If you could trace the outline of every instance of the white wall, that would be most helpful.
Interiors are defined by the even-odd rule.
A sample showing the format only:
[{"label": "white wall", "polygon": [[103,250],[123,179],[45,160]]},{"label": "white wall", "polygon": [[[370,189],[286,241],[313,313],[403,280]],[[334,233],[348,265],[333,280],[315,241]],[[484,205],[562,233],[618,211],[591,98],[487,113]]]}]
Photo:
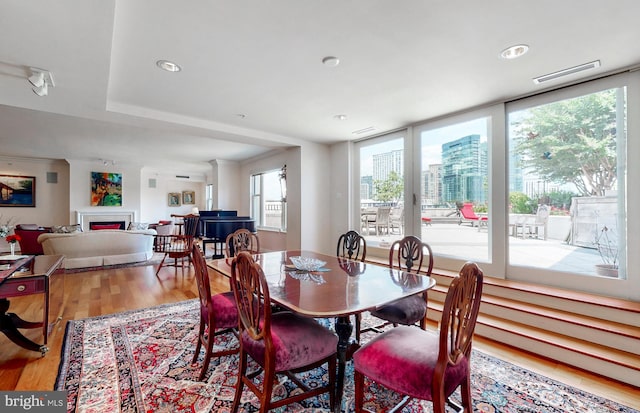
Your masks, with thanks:
[{"label": "white wall", "polygon": [[239,216],[247,216],[250,214],[249,203],[243,203],[243,191],[248,195],[248,179],[246,186],[242,180],[241,167],[240,163],[231,161],[221,160],[213,160],[209,162],[212,166],[212,177],[209,181],[214,187],[213,209],[236,210]]},{"label": "white wall", "polygon": [[[352,215],[354,202],[353,197],[353,179],[351,162],[353,147],[353,143],[347,142],[334,144],[330,147],[331,165],[330,191],[329,194],[330,198],[331,230],[330,239],[335,240],[336,245],[340,235],[350,230],[355,230],[360,232],[360,221],[354,222]],[[332,253],[336,252],[334,247]]]},{"label": "white wall", "polygon": [[[206,175],[201,173],[186,173],[182,174],[170,173],[159,171],[149,168],[143,168],[141,174],[141,200],[139,221],[151,223],[163,220],[171,219],[171,214],[184,215],[190,213],[193,207],[197,207],[200,211],[205,209],[205,199]],[[170,207],[168,204],[168,194],[173,192],[182,194],[183,191],[191,191],[195,192],[195,204],[181,205],[177,207]],[[176,175],[184,176],[188,176],[188,178],[181,177],[177,179]],[[155,187],[151,186],[155,183]]]},{"label": "white wall", "polygon": [[334,194],[331,187],[332,163],[330,148],[326,145],[307,143],[301,148],[300,177],[300,205],[301,241],[301,249],[306,250],[311,250],[333,255],[335,251],[335,240],[331,237],[332,218],[331,207]]},{"label": "white wall", "polygon": [[[76,211],[84,211],[101,212],[103,211],[114,212],[121,210],[126,211],[135,211],[135,220],[140,221],[141,190],[141,174],[140,167],[124,165],[105,165],[100,161],[95,161],[73,160],[68,160],[70,167],[69,215],[68,220],[69,223],[76,223]],[[99,206],[91,206],[91,172],[97,172],[122,173],[122,206],[115,207]]]},{"label": "white wall", "polygon": [[[11,175],[35,176],[35,207],[0,207],[0,221],[4,223],[10,218],[13,224],[37,224],[45,226],[68,224],[69,206],[69,166],[67,161],[29,158],[17,158],[0,156],[0,174]],[[57,183],[47,183],[46,175],[48,171],[57,173]],[[7,251],[10,249],[3,238],[0,242],[0,251]]]}]

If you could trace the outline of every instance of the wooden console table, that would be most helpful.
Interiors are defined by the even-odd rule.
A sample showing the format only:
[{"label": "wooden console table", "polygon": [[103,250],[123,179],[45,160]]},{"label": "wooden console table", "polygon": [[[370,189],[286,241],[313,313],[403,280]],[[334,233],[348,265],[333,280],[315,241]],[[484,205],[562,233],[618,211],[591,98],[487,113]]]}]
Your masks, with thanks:
[{"label": "wooden console table", "polygon": [[[0,331],[16,344],[26,349],[40,352],[44,356],[48,350],[47,339],[53,325],[61,319],[64,280],[62,276],[57,275],[56,271],[62,263],[63,255],[42,255],[40,256],[26,256],[20,259],[10,261],[0,258]],[[8,312],[10,304],[9,298],[21,296],[35,295],[36,294],[43,294],[43,321],[32,322],[24,320],[15,314]],[[31,329],[34,328],[43,328],[43,344],[39,344],[25,337],[18,329]]]}]

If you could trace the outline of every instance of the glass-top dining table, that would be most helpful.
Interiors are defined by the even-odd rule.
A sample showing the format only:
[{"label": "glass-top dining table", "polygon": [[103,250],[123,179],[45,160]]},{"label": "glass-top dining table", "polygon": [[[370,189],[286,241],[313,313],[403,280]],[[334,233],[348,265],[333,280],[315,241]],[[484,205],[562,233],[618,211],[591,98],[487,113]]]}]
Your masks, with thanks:
[{"label": "glass-top dining table", "polygon": [[[347,353],[352,345],[350,341],[353,330],[350,316],[374,309],[404,297],[423,292],[433,287],[436,282],[432,277],[405,272],[382,265],[361,262],[309,251],[290,250],[257,254],[253,257],[261,266],[266,277],[272,303],[302,315],[317,318],[335,318],[335,330],[339,338],[337,351],[338,363],[336,398],[336,411],[341,411]],[[320,270],[311,272],[296,270],[289,258],[293,256],[311,257],[327,262]],[[225,276],[231,277],[231,258],[207,260],[208,267]]]}]

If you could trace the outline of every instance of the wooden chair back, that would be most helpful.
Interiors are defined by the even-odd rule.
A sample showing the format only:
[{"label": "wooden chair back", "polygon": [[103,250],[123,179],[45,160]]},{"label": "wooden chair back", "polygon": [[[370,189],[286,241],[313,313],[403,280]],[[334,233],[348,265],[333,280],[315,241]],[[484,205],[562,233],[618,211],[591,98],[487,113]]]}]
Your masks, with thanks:
[{"label": "wooden chair back", "polygon": [[192,253],[191,258],[194,266],[196,282],[198,288],[201,312],[206,311],[207,314],[214,314],[214,310],[211,295],[211,289],[207,266],[202,251],[197,243],[192,243]]},{"label": "wooden chair back", "polygon": [[255,262],[251,254],[246,251],[240,251],[232,263],[231,269],[232,275],[232,286],[238,310],[240,335],[244,331],[254,340],[265,340],[265,358],[270,354],[273,347],[270,331],[271,315],[270,297],[267,282],[263,271],[259,264]]},{"label": "wooden chair back", "polygon": [[462,360],[470,360],[472,340],[480,306],[483,286],[483,273],[476,263],[468,262],[462,268],[458,276],[450,284],[444,304],[440,326],[439,347],[438,365],[434,373],[442,375],[437,379],[442,379],[448,366],[457,364]]},{"label": "wooden chair back", "polygon": [[339,257],[355,260],[364,261],[366,257],[366,240],[357,231],[351,230],[339,236],[336,255]]},{"label": "wooden chair back", "polygon": [[238,253],[242,251],[247,251],[254,254],[260,253],[260,245],[258,236],[247,229],[243,228],[240,228],[227,236],[225,243],[225,252],[227,257],[232,257],[237,256]]},{"label": "wooden chair back", "polygon": [[[431,248],[428,244],[423,242],[416,236],[410,235],[394,242],[391,246],[389,253],[389,267],[413,273],[421,273],[430,276],[433,268],[433,256]],[[426,270],[423,268],[426,263]]]}]

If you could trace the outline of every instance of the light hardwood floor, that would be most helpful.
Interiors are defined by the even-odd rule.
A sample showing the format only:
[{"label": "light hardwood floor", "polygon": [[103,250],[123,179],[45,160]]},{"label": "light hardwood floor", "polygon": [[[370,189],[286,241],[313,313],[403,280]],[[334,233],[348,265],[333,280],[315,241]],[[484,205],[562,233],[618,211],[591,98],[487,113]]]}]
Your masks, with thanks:
[{"label": "light hardwood floor", "polygon": [[[50,351],[42,358],[39,353],[25,350],[13,344],[4,335],[0,334],[0,390],[49,390],[53,388],[58,368],[65,326],[68,320],[97,316],[196,298],[198,293],[192,270],[164,268],[160,273],[161,280],[155,277],[155,266],[144,266],[94,271],[59,275],[64,277],[64,307],[63,318],[50,335],[48,344]],[[484,339],[477,338],[473,344],[480,350],[549,377],[640,410],[640,389],[622,384],[527,353]],[[42,313],[42,297],[22,297],[11,299],[11,311],[28,320],[38,320]],[[211,273],[212,291],[219,292],[228,290],[228,280]],[[41,330],[23,330],[29,338],[41,342]]]}]

